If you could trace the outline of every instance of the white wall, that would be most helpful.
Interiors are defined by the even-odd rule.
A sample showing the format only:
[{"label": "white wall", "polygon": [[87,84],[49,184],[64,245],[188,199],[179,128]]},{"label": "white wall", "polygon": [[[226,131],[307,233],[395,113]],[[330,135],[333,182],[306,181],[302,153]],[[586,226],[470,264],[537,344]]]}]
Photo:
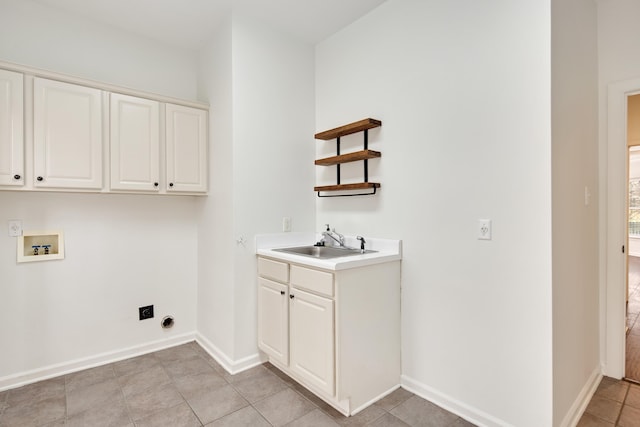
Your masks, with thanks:
[{"label": "white wall", "polygon": [[[21,219],[25,230],[62,230],[65,236],[66,256],[65,260],[16,264],[16,238],[0,234],[0,335],[2,346],[0,369],[0,389],[39,376],[38,372],[45,373],[56,364],[62,369],[73,368],[77,359],[86,359],[87,363],[97,362],[104,353],[114,353],[195,331],[196,319],[194,311],[196,294],[196,227],[193,198],[188,197],[177,199],[167,197],[85,194],[0,192],[0,224],[6,225],[9,219]],[[142,322],[138,321],[138,306],[155,304],[155,319]],[[167,314],[175,315],[175,327],[167,332],[160,327],[160,319]]]},{"label": "white wall", "polygon": [[[370,181],[381,180],[381,193],[373,197],[319,199],[316,212],[317,228],[327,221],[344,233],[403,239],[402,326],[403,384],[468,418],[486,425],[544,426],[552,424],[551,205],[550,68],[550,5],[544,2],[472,1],[427,2],[416,0],[389,0],[370,14],[316,46],[316,131],[320,131],[367,117],[382,119],[383,127],[371,135],[370,148],[383,152],[380,160],[370,161],[375,171]],[[493,220],[493,241],[477,241],[476,223],[481,217]],[[318,155],[324,155],[323,143],[318,143]],[[320,169],[317,180],[327,179]]]},{"label": "white wall", "polygon": [[312,45],[304,43],[241,15],[233,15],[233,102],[234,230],[236,238],[245,237],[247,245],[236,245],[235,260],[236,290],[235,294],[236,356],[242,358],[255,353],[257,348],[256,263],[254,240],[255,234],[282,232],[282,217],[291,217],[292,231],[307,231],[312,229],[315,220],[314,169],[314,49]]},{"label": "white wall", "polygon": [[[203,52],[202,59],[204,65],[201,79],[211,103],[212,135],[210,196],[201,202],[200,238],[199,333],[222,352],[233,370],[257,359],[256,280],[256,262],[254,240],[255,234],[281,232],[283,216],[292,217],[292,231],[308,231],[314,227],[313,165],[314,103],[314,51],[312,46],[295,40],[248,18],[235,14]],[[237,243],[242,238],[245,244]]]},{"label": "white wall", "polygon": [[[4,192],[0,193],[0,226],[5,227],[9,219],[21,219],[25,229],[63,229],[66,239],[68,256],[62,261],[16,265],[16,239],[0,233],[0,338],[3,347],[0,357],[0,389],[44,375],[115,357],[121,357],[147,344],[195,333],[196,326],[197,258],[197,216],[194,197],[154,197],[150,196]],[[142,38],[68,16],[27,0],[0,0],[0,60],[18,63],[95,80],[192,100],[197,99],[195,75],[197,66],[195,53],[166,48]],[[156,319],[144,322],[138,320],[138,306],[155,304]],[[160,320],[164,314],[173,314],[177,322],[170,332],[160,329]]]},{"label": "white wall", "polygon": [[234,310],[234,275],[233,264],[235,247],[234,243],[233,216],[233,187],[234,179],[233,156],[233,93],[231,84],[232,78],[232,23],[230,15],[213,36],[211,43],[201,50],[199,85],[202,99],[210,103],[209,128],[210,135],[209,156],[209,196],[198,200],[199,217],[198,230],[199,234],[198,247],[198,332],[200,338],[218,358],[231,365],[234,357],[235,327],[233,322]]},{"label": "white wall", "polygon": [[[599,337],[598,227],[598,170],[597,119],[598,109],[597,76],[597,11],[595,3],[577,0],[552,1],[552,113],[553,239],[553,317],[554,425],[574,425],[580,413],[580,406],[590,397],[589,392],[599,378],[600,370]],[[590,194],[589,206],[585,204],[585,186]]]},{"label": "white wall", "polygon": [[148,39],[78,16],[28,0],[0,0],[0,60],[15,63],[136,89],[189,100],[197,100],[197,56],[196,52],[169,47]]}]

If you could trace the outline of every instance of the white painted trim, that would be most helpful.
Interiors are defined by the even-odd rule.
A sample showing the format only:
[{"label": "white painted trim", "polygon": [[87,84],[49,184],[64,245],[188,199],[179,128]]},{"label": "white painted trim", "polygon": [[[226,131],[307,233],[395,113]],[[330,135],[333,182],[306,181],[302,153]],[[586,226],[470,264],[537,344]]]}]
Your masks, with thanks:
[{"label": "white painted trim", "polygon": [[0,61],[0,68],[21,73],[28,75],[69,83],[96,88],[101,90],[155,100],[160,102],[171,103],[200,109],[209,110],[209,105],[201,102],[185,100],[124,87],[113,85],[92,80],[58,73],[3,61]]},{"label": "white painted trim", "polygon": [[355,415],[373,404],[382,399],[401,387],[401,386],[402,385],[398,384],[391,388],[374,398],[360,406],[356,408],[351,411],[351,416]]},{"label": "white painted trim", "polygon": [[219,364],[228,372],[233,375],[249,369],[264,363],[267,359],[262,359],[259,353],[254,354],[238,360],[233,360],[229,357],[210,341],[201,334],[196,332],[196,342]]},{"label": "white painted trim", "polygon": [[436,390],[406,375],[401,375],[401,386],[407,390],[474,424],[478,426],[487,427],[513,427],[512,425],[480,410],[455,399]]},{"label": "white painted trim", "polygon": [[606,238],[605,283],[602,284],[605,301],[601,301],[605,308],[604,318],[600,320],[605,334],[603,342],[604,347],[603,374],[618,379],[624,377],[625,361],[625,310],[626,268],[627,256],[621,252],[622,245],[627,245],[626,209],[626,184],[628,173],[626,130],[627,96],[640,92],[640,78],[610,84],[608,88],[607,146],[606,197],[601,197],[601,203],[605,203],[606,219]]},{"label": "white painted trim", "polygon": [[602,377],[599,366],[597,366],[592,373],[569,410],[558,427],[575,427],[578,423],[591,399],[595,393],[599,384],[600,384]]},{"label": "white painted trim", "polygon": [[[314,384],[306,382],[305,379],[300,377],[295,371],[291,371],[288,367],[282,365],[276,360],[269,358],[269,362],[275,366],[291,378],[297,382],[337,411],[347,417],[354,414],[351,410],[351,401],[348,397],[338,401],[336,396],[331,395],[316,387]],[[364,408],[360,408],[359,410]]]},{"label": "white painted trim", "polygon": [[149,353],[183,344],[195,340],[195,333],[191,332],[180,335],[118,350],[103,353],[93,356],[73,360],[33,370],[23,372],[0,378],[0,391],[19,387],[28,384],[87,369],[111,363]]}]

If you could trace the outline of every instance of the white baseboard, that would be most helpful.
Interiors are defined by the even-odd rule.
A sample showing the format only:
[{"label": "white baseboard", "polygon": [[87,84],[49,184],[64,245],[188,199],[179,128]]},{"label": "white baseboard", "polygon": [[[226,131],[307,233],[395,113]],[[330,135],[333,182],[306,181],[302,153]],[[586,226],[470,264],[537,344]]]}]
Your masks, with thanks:
[{"label": "white baseboard", "polygon": [[192,332],[168,338],[150,342],[118,350],[103,353],[93,356],[73,360],[11,375],[0,378],[0,391],[14,388],[39,381],[98,366],[156,351],[194,341],[195,337],[195,332]]},{"label": "white baseboard", "polygon": [[211,355],[211,357],[227,371],[231,374],[236,374],[243,371],[264,363],[266,360],[261,357],[259,353],[257,353],[235,361],[230,358],[209,340],[199,333],[196,333],[196,342]]},{"label": "white baseboard", "polygon": [[382,399],[393,392],[401,387],[401,386],[402,385],[398,384],[392,387],[371,400],[356,408],[352,410],[351,411],[351,416],[355,415],[368,407],[378,401]]},{"label": "white baseboard", "polygon": [[578,423],[595,392],[602,378],[602,375],[598,365],[593,371],[589,378],[571,407],[558,427],[575,427]]},{"label": "white baseboard", "polygon": [[491,415],[477,409],[457,400],[405,375],[401,375],[401,386],[407,390],[425,399],[462,418],[478,426],[487,427],[511,427],[510,424]]}]

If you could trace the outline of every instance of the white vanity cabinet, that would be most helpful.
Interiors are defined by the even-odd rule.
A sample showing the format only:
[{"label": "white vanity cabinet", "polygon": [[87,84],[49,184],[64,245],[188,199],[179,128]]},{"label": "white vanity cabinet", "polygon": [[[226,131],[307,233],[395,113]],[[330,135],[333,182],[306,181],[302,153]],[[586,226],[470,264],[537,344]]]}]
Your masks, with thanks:
[{"label": "white vanity cabinet", "polygon": [[34,187],[68,188],[101,190],[102,186],[102,91],[98,89],[36,77],[34,81],[33,108],[33,123]]},{"label": "white vanity cabinet", "polygon": [[0,69],[0,186],[24,186],[24,144],[23,125],[24,121],[23,112],[23,74]]},{"label": "white vanity cabinet", "polygon": [[290,368],[298,375],[321,390],[331,395],[335,395],[334,316],[334,303],[333,296],[334,274],[292,264],[290,283],[290,355],[291,359]]},{"label": "white vanity cabinet", "polygon": [[258,326],[259,348],[281,364],[287,365],[289,360],[289,289],[288,285],[289,271],[289,265],[284,263],[264,258],[259,258],[258,267],[260,274],[258,281]]},{"label": "white vanity cabinet", "polygon": [[290,292],[290,369],[310,384],[330,395],[335,395],[334,320],[334,300],[312,294],[293,287]]},{"label": "white vanity cabinet", "polygon": [[267,355],[270,362],[345,415],[352,415],[394,390],[400,384],[400,262],[396,261],[332,271],[325,270],[294,262],[258,256],[258,347]]}]

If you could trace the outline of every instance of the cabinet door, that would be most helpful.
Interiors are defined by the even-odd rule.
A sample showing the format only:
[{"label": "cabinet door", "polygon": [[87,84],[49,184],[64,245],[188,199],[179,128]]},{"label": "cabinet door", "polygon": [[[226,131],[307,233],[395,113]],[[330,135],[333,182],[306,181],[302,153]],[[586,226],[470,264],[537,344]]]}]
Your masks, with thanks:
[{"label": "cabinet door", "polygon": [[119,94],[112,93],[110,97],[111,123],[110,127],[111,169],[111,189],[122,190],[158,191],[160,182],[159,163],[160,144],[159,135],[159,103],[155,101]]},{"label": "cabinet door", "polygon": [[207,166],[207,112],[203,110],[170,104],[166,104],[166,156],[167,190],[171,192],[206,192],[208,175]]},{"label": "cabinet door", "polygon": [[290,302],[290,357],[291,369],[308,382],[323,391],[331,395],[335,395],[335,366],[334,343],[334,300],[317,296],[292,287]]},{"label": "cabinet door", "polygon": [[258,345],[260,349],[285,366],[288,364],[289,347],[289,343],[288,286],[275,282],[260,277],[258,291]]},{"label": "cabinet door", "polygon": [[102,91],[92,88],[39,78],[34,78],[34,170],[35,176],[34,187],[48,187],[90,189],[102,189]]},{"label": "cabinet door", "polygon": [[0,185],[20,186],[24,184],[24,156],[23,119],[23,75],[15,72],[0,70]]}]

